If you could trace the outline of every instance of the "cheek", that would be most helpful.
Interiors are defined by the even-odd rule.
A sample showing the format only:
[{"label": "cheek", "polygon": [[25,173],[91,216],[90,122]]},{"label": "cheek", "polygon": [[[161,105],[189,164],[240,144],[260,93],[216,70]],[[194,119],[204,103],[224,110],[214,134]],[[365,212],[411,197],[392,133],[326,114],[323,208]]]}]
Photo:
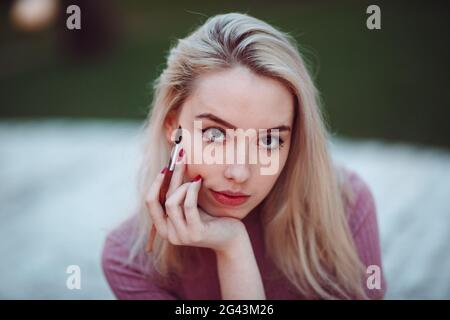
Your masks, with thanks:
[{"label": "cheek", "polygon": [[279,156],[279,167],[277,171],[275,180],[276,180],[283,170],[286,164],[288,158],[289,152],[289,146],[284,146],[282,150],[280,151]]},{"label": "cheek", "polygon": [[198,165],[190,164],[188,163],[186,166],[185,176],[188,181],[190,181],[199,174],[201,175],[201,173],[199,173],[199,170]]},{"label": "cheek", "polygon": [[284,165],[288,157],[290,149],[290,139],[287,140],[289,141],[285,141],[284,146],[280,149],[279,154],[280,161],[281,167],[280,165],[281,169]]},{"label": "cheek", "polygon": [[213,174],[211,166],[206,165],[202,164],[189,164],[189,162],[186,166],[186,170],[185,174],[186,178],[190,181],[196,177],[197,175],[201,175],[204,181],[203,184],[205,183],[205,180],[208,181],[210,176],[214,175]]},{"label": "cheek", "polygon": [[265,198],[277,181],[278,175],[274,176],[260,176],[255,180],[254,185],[258,188],[255,190],[258,195],[258,198]]}]

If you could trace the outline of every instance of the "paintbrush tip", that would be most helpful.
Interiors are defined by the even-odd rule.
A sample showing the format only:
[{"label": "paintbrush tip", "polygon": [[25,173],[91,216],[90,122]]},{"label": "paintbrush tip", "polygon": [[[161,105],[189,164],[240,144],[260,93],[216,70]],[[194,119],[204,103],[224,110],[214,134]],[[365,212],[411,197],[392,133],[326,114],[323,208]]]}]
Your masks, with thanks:
[{"label": "paintbrush tip", "polygon": [[177,132],[177,137],[175,141],[176,144],[179,144],[182,140],[182,132],[181,125],[179,125]]}]

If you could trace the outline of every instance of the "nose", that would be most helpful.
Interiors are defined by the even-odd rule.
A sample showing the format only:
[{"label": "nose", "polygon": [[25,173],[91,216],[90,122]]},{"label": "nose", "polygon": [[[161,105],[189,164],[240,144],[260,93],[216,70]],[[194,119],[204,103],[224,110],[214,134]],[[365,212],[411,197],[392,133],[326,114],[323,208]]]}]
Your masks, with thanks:
[{"label": "nose", "polygon": [[250,172],[249,168],[247,164],[232,164],[227,166],[225,170],[224,175],[227,179],[233,180],[236,183],[243,183],[248,180],[250,176]]},{"label": "nose", "polygon": [[251,174],[249,164],[249,152],[247,143],[247,139],[235,139],[238,141],[231,145],[227,145],[226,149],[226,153],[232,152],[231,158],[234,160],[233,163],[227,163],[225,168],[224,175],[227,179],[232,180],[236,183],[241,184],[248,180]]}]

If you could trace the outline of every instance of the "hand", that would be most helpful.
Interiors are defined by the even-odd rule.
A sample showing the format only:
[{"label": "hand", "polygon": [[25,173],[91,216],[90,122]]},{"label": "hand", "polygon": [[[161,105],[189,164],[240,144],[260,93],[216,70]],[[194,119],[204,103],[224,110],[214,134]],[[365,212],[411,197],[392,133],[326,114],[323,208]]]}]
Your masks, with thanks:
[{"label": "hand", "polygon": [[186,156],[185,153],[177,163],[171,180],[166,199],[165,206],[167,217],[159,201],[159,194],[164,175],[163,173],[158,174],[150,189],[146,199],[146,204],[153,222],[159,235],[164,239],[168,240],[174,245],[181,245],[211,248],[217,252],[225,252],[235,245],[246,231],[244,224],[238,219],[227,217],[222,217],[218,218],[210,215],[199,207],[197,202],[198,198],[198,193],[202,183],[202,179],[195,181],[183,183],[184,174],[186,166],[185,162]]}]

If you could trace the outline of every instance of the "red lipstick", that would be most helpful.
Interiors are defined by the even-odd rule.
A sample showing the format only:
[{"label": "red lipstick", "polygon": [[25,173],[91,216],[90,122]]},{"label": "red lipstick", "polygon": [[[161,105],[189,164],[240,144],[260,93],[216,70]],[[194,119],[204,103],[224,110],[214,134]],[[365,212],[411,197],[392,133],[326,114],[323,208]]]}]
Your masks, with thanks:
[{"label": "red lipstick", "polygon": [[210,190],[215,200],[219,203],[223,205],[233,206],[237,206],[242,204],[246,202],[250,197],[251,196],[240,192],[233,192],[228,190],[222,191],[215,191],[211,189]]}]

